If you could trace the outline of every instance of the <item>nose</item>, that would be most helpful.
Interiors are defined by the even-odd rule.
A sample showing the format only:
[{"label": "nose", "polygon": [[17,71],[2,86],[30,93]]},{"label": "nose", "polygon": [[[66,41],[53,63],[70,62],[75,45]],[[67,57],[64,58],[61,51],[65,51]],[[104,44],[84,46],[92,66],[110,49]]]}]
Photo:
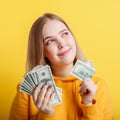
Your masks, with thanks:
[{"label": "nose", "polygon": [[58,47],[59,49],[63,48],[66,44],[65,40],[63,38],[59,38],[58,43]]}]

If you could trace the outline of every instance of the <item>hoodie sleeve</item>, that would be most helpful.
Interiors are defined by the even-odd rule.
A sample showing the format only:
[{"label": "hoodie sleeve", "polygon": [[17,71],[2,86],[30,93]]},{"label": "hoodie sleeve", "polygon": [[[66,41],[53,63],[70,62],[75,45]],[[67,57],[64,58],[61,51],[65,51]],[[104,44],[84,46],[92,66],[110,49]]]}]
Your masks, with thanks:
[{"label": "hoodie sleeve", "polygon": [[96,85],[97,83],[98,88],[95,98],[96,99],[96,103],[90,106],[89,106],[82,104],[81,103],[81,107],[83,112],[82,118],[79,120],[88,120],[86,119],[93,120],[114,120],[114,115],[113,108],[111,100],[109,93],[108,88],[104,80],[96,78],[93,78],[93,79],[95,83]]},{"label": "hoodie sleeve", "polygon": [[10,114],[9,116],[9,120],[54,120],[54,113],[53,115],[47,114],[45,114],[39,111],[36,107],[33,102],[32,97],[19,91],[19,84],[17,87],[17,93],[15,97],[11,106]]},{"label": "hoodie sleeve", "polygon": [[17,93],[15,97],[11,106],[10,115],[9,116],[9,120],[28,120],[29,118],[28,113],[29,115],[29,105],[28,104],[29,96],[19,91],[19,84],[17,87]]}]

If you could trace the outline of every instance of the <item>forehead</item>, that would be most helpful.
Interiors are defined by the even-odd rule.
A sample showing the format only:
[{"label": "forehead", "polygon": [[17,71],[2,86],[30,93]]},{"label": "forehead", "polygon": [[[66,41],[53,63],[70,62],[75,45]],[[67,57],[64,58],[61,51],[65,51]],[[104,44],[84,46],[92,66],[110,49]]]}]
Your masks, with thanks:
[{"label": "forehead", "polygon": [[42,30],[43,36],[44,38],[48,36],[53,36],[57,34],[61,31],[65,29],[68,29],[64,23],[60,21],[56,20],[48,20],[46,24],[44,25]]}]

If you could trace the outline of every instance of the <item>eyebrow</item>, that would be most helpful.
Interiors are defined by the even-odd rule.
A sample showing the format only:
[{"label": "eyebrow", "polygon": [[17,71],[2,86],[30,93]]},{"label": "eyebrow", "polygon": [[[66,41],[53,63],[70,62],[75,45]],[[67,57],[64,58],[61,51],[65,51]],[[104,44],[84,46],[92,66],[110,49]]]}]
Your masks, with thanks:
[{"label": "eyebrow", "polygon": [[[48,36],[44,38],[44,40],[54,37],[52,36]],[[60,31],[59,34],[63,32],[68,30],[69,29],[64,29]]]}]

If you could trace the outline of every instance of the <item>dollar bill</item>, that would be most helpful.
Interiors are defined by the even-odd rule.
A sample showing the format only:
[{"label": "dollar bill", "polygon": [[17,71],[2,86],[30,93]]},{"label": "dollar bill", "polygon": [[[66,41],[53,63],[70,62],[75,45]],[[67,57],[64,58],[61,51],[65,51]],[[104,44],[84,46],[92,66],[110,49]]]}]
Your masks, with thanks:
[{"label": "dollar bill", "polygon": [[90,61],[86,63],[85,63],[78,59],[73,68],[71,72],[71,74],[79,79],[84,80],[86,78],[91,78],[96,71],[94,67],[92,62]]},{"label": "dollar bill", "polygon": [[92,60],[89,60],[89,62],[88,60],[86,64],[90,67],[96,71],[93,63]]},{"label": "dollar bill", "polygon": [[62,92],[61,88],[56,87],[55,83],[54,82],[54,78],[53,80],[52,73],[50,68],[51,67],[47,65],[45,66],[39,66],[39,65],[35,67],[29,72],[25,75],[22,82],[21,83],[20,87],[20,91],[25,93],[29,95],[32,95],[34,89],[39,82],[40,86],[40,91],[42,87],[47,81],[47,84],[52,86],[53,91],[55,92],[55,96],[52,104],[54,106],[61,103],[62,101],[61,95],[62,97]]},{"label": "dollar bill", "polygon": [[34,71],[34,73],[38,82],[39,82],[41,87],[43,86],[43,83],[44,85],[47,81],[48,85],[51,85],[54,92],[55,92],[55,96],[54,101],[55,101],[53,105],[56,104],[61,103],[61,101],[57,92],[56,88],[52,75],[50,67],[47,65],[45,67],[41,67],[41,68]]}]

